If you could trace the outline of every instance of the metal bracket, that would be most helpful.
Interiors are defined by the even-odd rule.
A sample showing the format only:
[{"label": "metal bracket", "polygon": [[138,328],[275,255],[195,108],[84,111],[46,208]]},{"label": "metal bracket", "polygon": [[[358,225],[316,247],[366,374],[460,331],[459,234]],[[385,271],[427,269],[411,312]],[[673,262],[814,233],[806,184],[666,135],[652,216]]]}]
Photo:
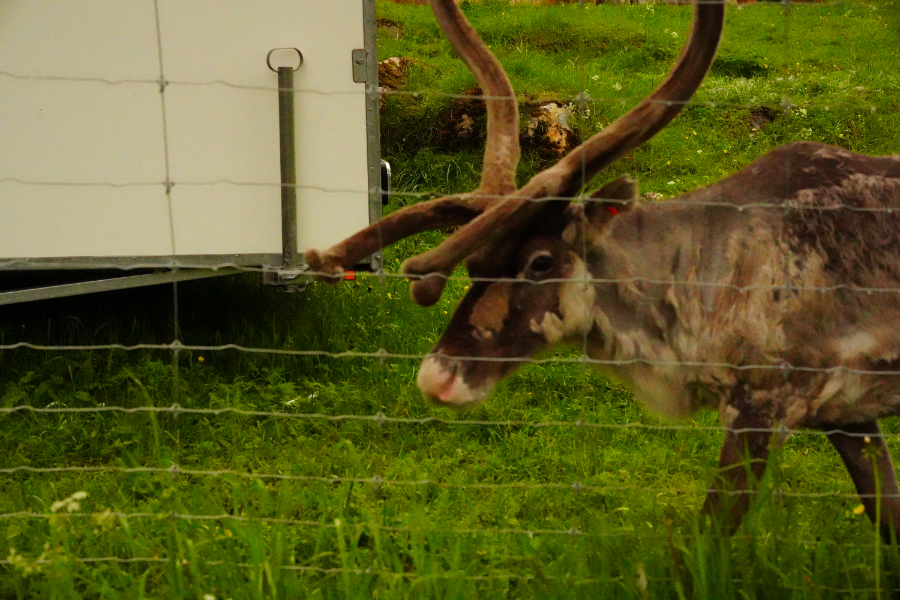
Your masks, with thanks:
[{"label": "metal bracket", "polygon": [[303,292],[314,281],[314,277],[307,272],[308,267],[304,266],[297,268],[287,268],[279,266],[269,265],[263,265],[262,277],[262,281],[264,285],[278,286],[281,291],[290,292]]},{"label": "metal bracket", "polygon": [[368,55],[366,49],[354,49],[351,56],[352,62],[352,67],[353,81],[356,83],[366,83],[368,80]]}]

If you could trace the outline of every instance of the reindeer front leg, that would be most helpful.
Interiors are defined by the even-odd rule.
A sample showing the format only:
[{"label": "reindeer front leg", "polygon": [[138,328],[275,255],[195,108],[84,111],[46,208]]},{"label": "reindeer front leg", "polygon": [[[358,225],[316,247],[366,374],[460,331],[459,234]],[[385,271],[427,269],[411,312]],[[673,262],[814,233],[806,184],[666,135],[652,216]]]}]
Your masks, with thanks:
[{"label": "reindeer front leg", "polygon": [[[900,490],[887,446],[875,420],[858,424],[822,427],[826,432],[830,429],[837,430],[827,434],[828,438],[837,450],[850,474],[867,514],[872,522],[880,527],[881,534],[885,542],[890,544],[892,537],[900,536]],[[880,478],[880,496],[881,504],[880,525],[877,504],[878,488],[876,478]]]},{"label": "reindeer front leg", "polygon": [[741,385],[735,387],[725,409],[728,425],[715,478],[706,498],[702,512],[711,516],[722,534],[731,535],[737,530],[750,505],[750,489],[758,484],[764,474],[769,453],[772,419],[751,404],[746,388]]}]

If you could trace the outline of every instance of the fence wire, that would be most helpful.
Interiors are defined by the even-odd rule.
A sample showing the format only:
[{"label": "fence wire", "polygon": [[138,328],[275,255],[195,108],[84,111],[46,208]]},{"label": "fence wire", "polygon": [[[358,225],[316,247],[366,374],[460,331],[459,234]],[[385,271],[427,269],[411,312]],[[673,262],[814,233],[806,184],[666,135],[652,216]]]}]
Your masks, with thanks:
[{"label": "fence wire", "polygon": [[296,356],[339,358],[358,358],[410,360],[420,360],[430,357],[445,357],[464,362],[531,364],[586,364],[598,366],[631,366],[636,365],[691,368],[712,368],[739,371],[775,371],[787,373],[795,372],[829,374],[842,373],[866,376],[897,376],[899,371],[887,370],[861,369],[839,365],[831,367],[805,367],[788,363],[768,364],[741,364],[725,362],[697,361],[675,361],[638,358],[630,359],[597,359],[584,355],[573,357],[526,358],[482,357],[457,357],[439,352],[423,354],[409,354],[393,353],[382,349],[374,352],[354,351],[333,352],[314,350],[299,350],[247,347],[237,344],[226,344],[214,346],[184,344],[176,341],[168,344],[137,344],[133,345],[113,344],[83,345],[45,345],[22,342],[0,346],[0,350],[30,349],[45,351],[80,350],[84,351],[101,350],[133,351],[138,350],[168,350],[173,352],[190,351],[206,352],[232,350],[249,353]]},{"label": "fence wire", "polygon": [[[385,479],[379,476],[369,477],[354,477],[299,475],[267,473],[251,473],[229,469],[205,470],[186,468],[173,464],[168,467],[65,466],[53,467],[37,467],[23,466],[0,469],[0,473],[10,474],[21,473],[45,474],[50,473],[106,473],[125,474],[144,473],[167,474],[173,477],[180,475],[192,477],[234,477],[248,479],[313,482],[330,484],[343,483],[365,484],[379,488],[383,486],[410,487],[433,487],[451,489],[495,491],[500,490],[567,490],[577,495],[583,491],[600,493],[631,492],[678,495],[691,494],[705,495],[708,490],[692,488],[654,487],[631,485],[606,485],[584,484],[579,481],[568,483],[540,482],[536,483],[518,482],[506,483],[452,482],[436,480],[411,480]],[[793,492],[775,488],[770,492],[780,497],[812,499],[817,498],[900,498],[900,494],[851,494],[840,492]],[[721,490],[721,494],[729,496],[760,496],[759,490]],[[294,520],[258,518],[250,519],[268,522],[296,523]],[[183,515],[183,518],[215,519],[220,517],[205,515]],[[10,513],[14,516],[23,516],[42,513]],[[570,528],[567,533],[578,533]]]},{"label": "fence wire", "polygon": [[[199,87],[278,93],[279,87],[246,85],[226,80],[183,80],[166,78],[158,2],[154,0],[159,77],[154,79],[87,77],[22,73],[0,70],[0,80],[99,84],[103,86],[155,86],[160,92],[165,178],[161,181],[44,181],[0,173],[0,184],[81,188],[124,188],[158,186],[165,187],[172,258],[164,265],[137,258],[129,264],[67,261],[65,269],[99,269],[126,271],[166,268],[172,271],[174,340],[170,343],[112,344],[40,344],[24,341],[0,344],[0,351],[76,352],[149,350],[171,352],[177,381],[179,352],[236,352],[248,354],[376,361],[384,374],[377,392],[384,405],[388,404],[386,362],[420,360],[432,354],[390,352],[386,349],[384,295],[380,293],[381,347],[376,351],[333,351],[255,347],[234,343],[211,345],[185,344],[181,338],[178,285],[173,276],[179,269],[236,270],[255,274],[268,269],[226,261],[210,263],[186,260],[177,253],[172,188],[217,186],[281,188],[285,183],[228,179],[196,180],[173,178],[170,171],[169,125],[165,98],[170,89]],[[0,416],[122,413],[126,414],[222,416],[231,415],[254,418],[403,425],[413,427],[434,424],[454,427],[625,430],[723,433],[760,432],[780,435],[825,436],[837,431],[788,430],[783,427],[761,428],[642,423],[600,423],[587,419],[552,421],[465,419],[434,417],[400,417],[381,414],[331,414],[181,406],[177,385],[168,406],[99,406],[81,407],[17,405],[0,407]],[[314,475],[184,467],[173,461],[169,466],[64,465],[50,466],[14,465],[0,467],[0,473],[8,476],[69,474],[158,475],[181,477],[305,482],[312,484],[354,484],[370,486],[494,491],[498,490],[583,492],[671,495],[704,495],[706,489],[587,483],[575,481],[458,481]],[[565,528],[473,527],[444,528],[372,523],[340,523],[306,519],[229,514],[193,514],[176,511],[51,512],[15,511],[0,514],[0,520],[96,519],[100,514],[126,520],[141,519],[255,523],[335,530],[344,527],[408,534],[421,533],[467,536],[540,536],[601,537],[671,540],[671,535],[632,531],[582,532],[575,525]],[[811,367],[780,362],[772,364],[742,364],[709,361],[605,360],[588,357],[586,340],[579,356],[518,359],[471,357],[461,360],[474,361],[601,366],[642,365],[691,369],[713,368],[740,371],[766,371],[883,376],[900,376],[900,371],[844,367]],[[593,284],[633,284],[729,290],[740,292],[769,291],[830,294],[845,292],[864,295],[900,294],[900,287],[870,287],[845,284],[818,286],[772,285],[740,285],[718,281],[683,281],[642,277],[616,278],[585,277],[577,279],[523,280],[538,285],[575,281]],[[656,204],[703,206],[741,211],[841,211],[893,214],[895,208],[863,207],[841,203],[824,206],[798,206],[782,203],[734,203],[662,197],[652,201]],[[325,575],[362,575],[410,580],[422,577],[418,573],[386,571],[381,564],[365,568],[280,564],[276,569]],[[597,582],[593,579],[512,573],[473,575],[464,572],[428,573],[429,579],[492,580],[560,580],[576,586]],[[874,494],[860,496],[839,491],[799,492],[777,485],[769,491],[739,490],[724,494],[757,496],[761,493],[802,500],[872,498]],[[440,98],[450,100],[491,100],[491,96],[449,93],[436,90],[397,90],[380,88],[374,91],[382,97]],[[787,113],[803,108],[844,109],[877,112],[883,108],[871,103],[833,103],[821,106],[786,97],[777,108]],[[165,564],[177,559],[157,556],[73,556],[76,563]],[[0,258],[0,271],[43,269],[59,265],[53,260]],[[779,543],[836,548],[866,548],[871,546],[855,543],[791,538],[774,535]],[[291,186],[337,196],[368,195],[387,191],[379,189],[359,190],[303,184]],[[413,191],[391,190],[391,196],[410,202],[442,196],[442,190]],[[326,97],[373,93],[371,89],[352,92],[296,87],[293,93]],[[748,103],[692,100],[682,104],[713,109],[748,108]],[[518,278],[464,277],[439,274],[451,282],[523,282]],[[383,288],[389,280],[409,279],[401,273],[379,270],[368,277]],[[898,591],[885,589],[817,587],[821,591],[853,594]],[[597,96],[592,101],[631,104],[638,98],[626,96]],[[539,106],[560,97],[536,98],[516,96],[519,105]],[[787,24],[792,10],[802,10],[805,4],[783,1]],[[256,570],[261,565],[247,562],[227,562],[228,567]],[[570,201],[571,197],[520,198],[529,202]],[[898,6],[853,4],[867,10],[895,10]],[[624,202],[618,200],[578,196],[580,202]],[[6,558],[0,564],[13,569],[22,563]],[[900,440],[900,434],[884,433],[879,436],[892,441]],[[786,25],[783,45],[790,48],[790,28]],[[848,5],[844,2],[816,3],[816,7]],[[33,564],[50,565],[55,561],[38,557]],[[651,583],[675,583],[674,579],[650,579]],[[581,95],[566,100],[574,105],[585,100]],[[205,561],[208,566],[227,564],[223,561]],[[753,9],[752,5],[737,5],[738,10]],[[332,275],[307,271],[306,275]]]},{"label": "fence wire", "polygon": [[[185,407],[175,403],[168,406],[141,406],[135,407],[113,406],[76,407],[54,406],[38,407],[27,405],[0,408],[0,414],[26,413],[49,414],[121,413],[126,414],[148,413],[165,414],[176,417],[180,414],[217,416],[229,414],[252,417],[295,419],[312,421],[349,422],[355,421],[372,423],[379,427],[385,424],[407,424],[414,425],[437,424],[449,426],[510,427],[535,429],[558,428],[611,430],[632,430],[731,433],[739,434],[752,432],[777,434],[785,436],[826,436],[839,433],[848,437],[873,438],[900,440],[900,433],[865,434],[834,429],[822,430],[775,428],[711,426],[645,423],[641,422],[619,423],[606,423],[581,420],[571,421],[488,420],[470,419],[449,419],[438,417],[403,417],[389,416],[379,413],[372,415],[344,414],[338,415],[276,411],[251,410],[236,408],[203,408]],[[300,397],[284,402],[289,405]],[[242,473],[242,475],[264,477],[260,475]],[[21,467],[28,470],[32,467]]]}]

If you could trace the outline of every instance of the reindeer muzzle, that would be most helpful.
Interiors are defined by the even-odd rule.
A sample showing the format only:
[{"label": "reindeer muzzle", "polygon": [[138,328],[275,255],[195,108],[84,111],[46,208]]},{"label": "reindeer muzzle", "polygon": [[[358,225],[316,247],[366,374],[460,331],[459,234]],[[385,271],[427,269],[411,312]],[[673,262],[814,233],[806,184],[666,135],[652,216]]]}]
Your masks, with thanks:
[{"label": "reindeer muzzle", "polygon": [[476,388],[470,387],[463,378],[460,360],[434,356],[428,356],[423,361],[418,374],[417,385],[425,397],[433,403],[455,409],[460,410],[473,408],[479,405],[486,399],[493,387],[492,382],[487,382]]}]

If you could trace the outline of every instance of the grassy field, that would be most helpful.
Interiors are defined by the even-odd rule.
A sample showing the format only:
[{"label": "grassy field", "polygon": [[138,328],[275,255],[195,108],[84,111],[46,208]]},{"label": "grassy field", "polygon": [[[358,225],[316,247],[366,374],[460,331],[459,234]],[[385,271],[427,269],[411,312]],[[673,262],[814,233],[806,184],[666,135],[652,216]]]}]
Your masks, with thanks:
[{"label": "grassy field", "polygon": [[[413,304],[398,270],[400,260],[433,244],[440,234],[423,234],[385,251],[388,274],[292,295],[259,286],[257,275],[114,293],[4,308],[0,315],[0,346],[26,342],[49,345],[167,344],[177,337],[191,350],[3,350],[0,356],[0,598],[874,598],[900,586],[898,549],[882,546],[865,516],[856,514],[852,483],[827,441],[820,434],[797,434],[777,453],[752,512],[734,539],[711,536],[696,517],[723,437],[713,413],[675,426],[657,421],[635,404],[630,394],[558,352],[557,360],[527,368],[501,385],[490,402],[468,414],[452,414],[425,404],[414,385],[418,358],[436,342],[467,282],[454,279],[440,304],[426,310]],[[626,171],[640,177],[642,189],[668,197],[713,181],[785,142],[808,138],[878,155],[900,150],[900,4],[874,3],[730,6],[722,51],[697,101],[653,141],[617,163],[592,186]],[[668,5],[531,7],[487,0],[464,7],[508,70],[527,114],[539,99],[589,98],[575,122],[584,138],[623,112],[660,82],[685,38],[690,9]],[[475,83],[442,40],[427,8],[380,3],[379,55],[413,58],[402,92],[386,96],[382,113],[383,152],[396,172],[394,208],[432,194],[470,189],[478,179],[481,140],[442,136],[455,96],[469,91]],[[523,181],[549,161],[542,153],[526,149],[520,175]],[[384,348],[386,358],[307,355],[303,351],[375,353]],[[231,343],[263,351],[201,349]],[[888,419],[884,430],[900,435],[900,423]]]}]

